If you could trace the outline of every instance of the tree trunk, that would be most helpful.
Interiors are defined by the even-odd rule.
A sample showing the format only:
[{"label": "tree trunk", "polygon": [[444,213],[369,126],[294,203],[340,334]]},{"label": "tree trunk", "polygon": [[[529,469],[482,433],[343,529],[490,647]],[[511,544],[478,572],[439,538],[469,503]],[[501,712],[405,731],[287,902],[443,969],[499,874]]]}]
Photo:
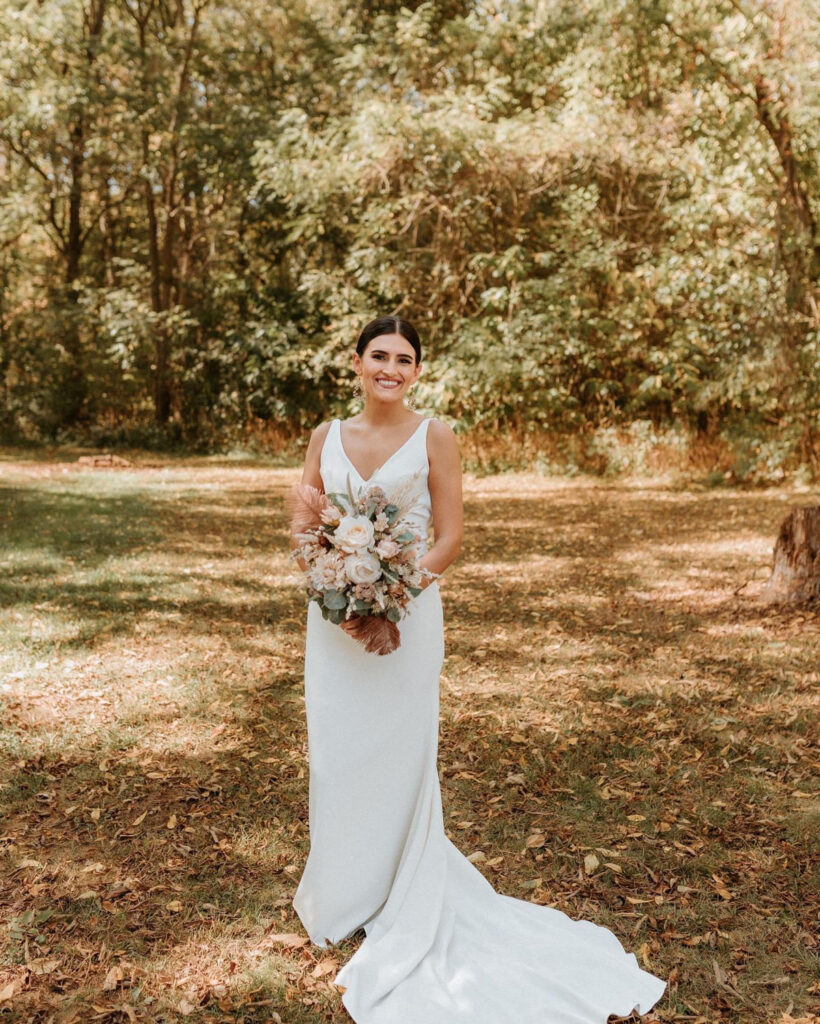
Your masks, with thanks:
[{"label": "tree trunk", "polygon": [[772,574],[762,595],[762,600],[774,603],[801,602],[820,598],[820,506],[793,508],[781,525],[775,546]]},{"label": "tree trunk", "polygon": [[777,222],[778,226],[778,246],[788,278],[787,299],[791,307],[806,315],[811,315],[814,293],[820,268],[820,246],[817,235],[817,227],[809,199],[809,190],[794,152],[794,133],[787,103],[774,83],[759,75],[755,81],[755,100],[758,119],[769,135],[776,149],[782,172]]},{"label": "tree trunk", "polygon": [[[162,142],[156,155],[152,155],[148,126],[142,129],[142,147],[145,203],[148,233],[151,300],[153,309],[159,316],[153,328],[154,352],[153,396],[155,421],[164,426],[171,417],[173,393],[171,370],[174,337],[165,317],[178,303],[180,294],[178,247],[182,166],[183,131],[187,114],[186,103],[190,89],[190,69],[196,47],[202,12],[210,0],[196,0],[187,15],[181,0],[174,6],[160,6],[157,10],[169,29],[184,21],[188,27],[171,106],[170,122],[162,134]],[[154,89],[149,73],[148,27],[155,10],[154,0],[127,9],[137,25],[142,66],[142,89],[146,95],[153,95]],[[161,200],[154,192],[153,169],[162,183]]]},{"label": "tree trunk", "polygon": [[69,162],[70,176],[67,235],[64,248],[65,264],[64,278],[65,286],[64,300],[66,304],[62,318],[60,344],[67,357],[61,372],[60,385],[54,400],[61,424],[74,424],[80,417],[87,393],[84,358],[80,327],[79,291],[77,285],[84,245],[84,235],[82,229],[82,209],[84,197],[85,146],[87,142],[82,112],[71,127],[70,134],[71,141]]}]

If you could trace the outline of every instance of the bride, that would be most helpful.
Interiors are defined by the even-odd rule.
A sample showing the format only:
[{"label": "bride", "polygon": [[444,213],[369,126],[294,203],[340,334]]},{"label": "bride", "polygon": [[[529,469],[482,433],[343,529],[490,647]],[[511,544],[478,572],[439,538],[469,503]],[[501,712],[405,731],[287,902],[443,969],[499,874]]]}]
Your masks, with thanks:
[{"label": "bride", "polygon": [[[420,535],[424,587],[399,625],[401,645],[387,656],[368,653],[345,629],[324,619],[315,601],[308,606],[305,663],[305,690],[309,751],[309,802],[310,852],[293,904],[311,940],[322,948],[364,928],[365,939],[334,980],[343,991],[342,1002],[356,1024],[604,1024],[610,1014],[646,1013],[661,997],[666,983],[640,968],[611,932],[588,921],[574,921],[560,911],[499,894],[445,835],[437,767],[439,678],[444,652],[442,608],[437,580],[461,550],[462,518],[460,457],[454,432],[443,422],[415,414],[404,402],[422,369],[420,337],[410,323],[398,317],[381,317],[366,325],[358,340],[352,362],[364,399],[364,411],[346,421],[335,419],[315,428],[308,447],[302,482],[328,493],[379,485],[388,495],[399,486],[415,488],[411,523]],[[425,541],[432,524],[435,543]]]}]

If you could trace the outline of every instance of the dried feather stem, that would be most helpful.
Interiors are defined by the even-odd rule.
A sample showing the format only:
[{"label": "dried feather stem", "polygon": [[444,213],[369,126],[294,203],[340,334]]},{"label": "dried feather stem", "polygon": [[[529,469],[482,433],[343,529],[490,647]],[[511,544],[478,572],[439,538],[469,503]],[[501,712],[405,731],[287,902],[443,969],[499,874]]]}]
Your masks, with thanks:
[{"label": "dried feather stem", "polygon": [[400,632],[396,624],[381,616],[353,616],[340,624],[344,631],[363,646],[367,652],[382,655],[391,653],[400,646]]},{"label": "dried feather stem", "polygon": [[321,524],[321,512],[331,504],[324,493],[311,485],[299,483],[294,485],[285,499],[285,508],[291,519],[291,535],[296,535],[317,527]]}]

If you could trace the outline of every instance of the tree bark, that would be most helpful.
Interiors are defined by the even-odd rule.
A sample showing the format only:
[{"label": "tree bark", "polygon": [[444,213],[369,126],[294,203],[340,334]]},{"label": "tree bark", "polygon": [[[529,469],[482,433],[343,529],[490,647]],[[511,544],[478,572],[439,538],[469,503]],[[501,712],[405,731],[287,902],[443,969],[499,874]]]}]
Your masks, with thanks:
[{"label": "tree bark", "polygon": [[[61,251],[64,261],[64,290],[60,298],[64,303],[60,346],[67,356],[62,368],[60,384],[54,399],[54,408],[59,424],[73,424],[80,418],[87,394],[87,384],[81,335],[78,281],[87,233],[83,231],[83,209],[86,196],[86,151],[88,131],[85,105],[80,104],[69,127],[69,143],[61,158],[67,157],[68,175],[67,217],[63,220],[64,228]],[[107,0],[92,0],[88,7],[83,6],[83,36],[85,56],[89,70],[93,68],[97,59],[97,47],[103,32]]]},{"label": "tree bark", "polygon": [[[156,10],[167,28],[172,28],[186,20],[188,27],[172,100],[170,122],[161,134],[166,155],[164,168],[162,152],[152,157],[148,127],[143,127],[141,137],[143,162],[144,194],[148,234],[151,300],[153,309],[159,316],[153,328],[154,356],[153,400],[155,421],[163,427],[171,417],[173,401],[171,370],[173,338],[164,316],[178,304],[181,287],[178,253],[179,221],[181,215],[180,184],[183,139],[182,134],[187,114],[186,105],[190,90],[190,73],[203,11],[210,0],[196,0],[187,15],[182,0],[173,5],[156,7],[155,0],[147,0],[126,7],[137,25],[142,66],[142,88],[148,94],[153,87],[148,71],[149,57],[147,40],[149,23]],[[162,184],[161,194],[155,195],[152,171],[155,167]]]},{"label": "tree bark", "polygon": [[66,310],[62,320],[61,346],[67,356],[67,361],[62,370],[60,387],[55,402],[61,424],[73,424],[79,419],[87,394],[87,387],[80,331],[79,291],[77,285],[85,240],[82,228],[82,208],[84,196],[85,146],[87,142],[82,110],[70,129],[68,220],[64,251],[65,263],[64,277]]},{"label": "tree bark", "polygon": [[774,552],[772,573],[762,595],[763,600],[772,603],[803,602],[820,599],[820,506],[806,506],[792,509],[781,525]]}]

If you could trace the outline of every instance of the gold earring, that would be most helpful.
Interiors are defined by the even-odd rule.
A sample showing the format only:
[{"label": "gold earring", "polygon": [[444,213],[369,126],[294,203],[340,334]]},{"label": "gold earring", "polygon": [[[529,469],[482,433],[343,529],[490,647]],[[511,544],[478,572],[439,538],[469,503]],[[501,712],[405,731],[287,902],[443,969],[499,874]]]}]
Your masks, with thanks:
[{"label": "gold earring", "polygon": [[415,385],[408,389],[406,400],[406,404],[408,409],[412,410],[416,410],[416,387]]},{"label": "gold earring", "polygon": [[362,399],[364,397],[364,393],[361,378],[359,375],[356,375],[355,381],[353,385],[353,394],[354,398],[358,399]]}]

